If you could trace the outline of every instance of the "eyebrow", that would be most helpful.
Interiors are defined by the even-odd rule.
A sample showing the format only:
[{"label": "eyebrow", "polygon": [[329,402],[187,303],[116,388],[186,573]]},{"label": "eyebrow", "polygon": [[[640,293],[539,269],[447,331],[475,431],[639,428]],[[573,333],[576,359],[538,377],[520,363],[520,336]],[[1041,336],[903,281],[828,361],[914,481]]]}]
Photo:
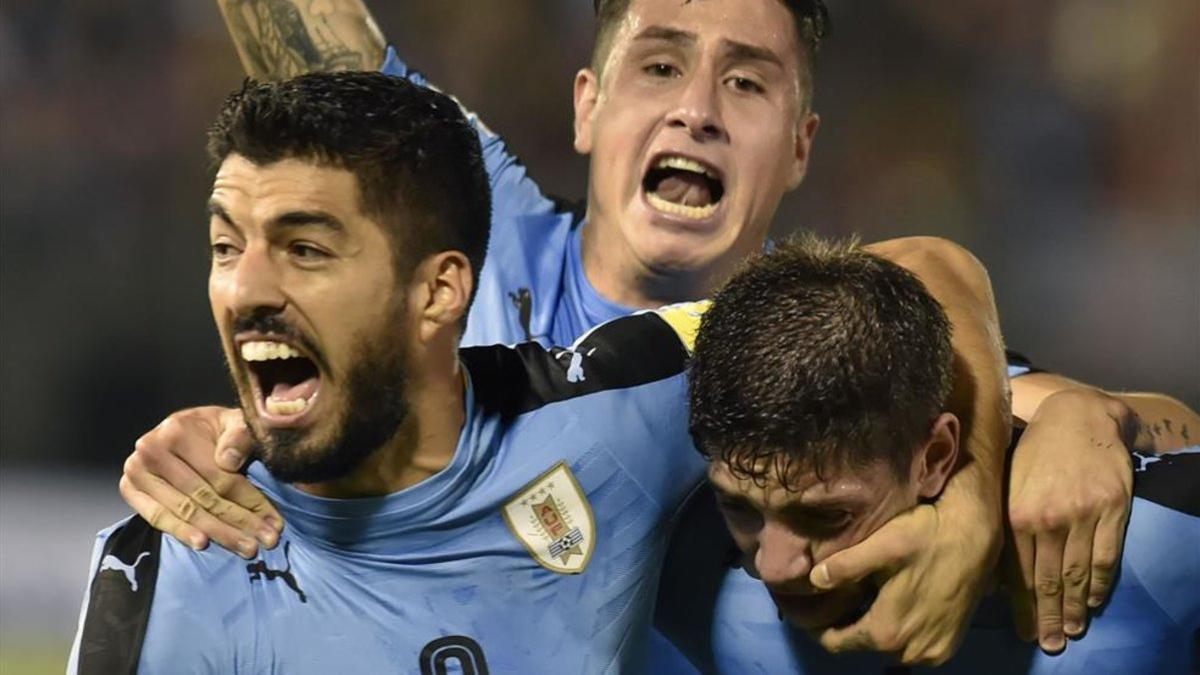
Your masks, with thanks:
[{"label": "eyebrow", "polygon": [[[337,233],[345,232],[345,225],[333,215],[316,209],[315,211],[292,211],[286,212],[276,217],[271,222],[272,226],[284,228],[294,228],[308,226],[317,226],[324,227]],[[207,204],[206,211],[210,217],[215,216],[230,225],[236,227],[232,219],[222,205],[211,199]]]},{"label": "eyebrow", "polygon": [[634,40],[639,40],[652,41],[656,40],[669,42],[679,44],[693,44],[699,39],[696,33],[659,25],[653,25],[646,28],[633,37]]},{"label": "eyebrow", "polygon": [[767,48],[726,39],[721,41],[725,48],[729,59],[736,61],[757,61],[771,63],[783,69],[784,65],[778,54]]},{"label": "eyebrow", "polygon": [[[735,61],[757,61],[769,63],[784,68],[783,60],[773,51],[764,47],[727,39],[722,39],[722,44],[725,49],[727,57]],[[664,41],[679,45],[690,45],[698,42],[698,35],[692,32],[660,25],[651,25],[633,37],[634,40],[655,41]]]}]

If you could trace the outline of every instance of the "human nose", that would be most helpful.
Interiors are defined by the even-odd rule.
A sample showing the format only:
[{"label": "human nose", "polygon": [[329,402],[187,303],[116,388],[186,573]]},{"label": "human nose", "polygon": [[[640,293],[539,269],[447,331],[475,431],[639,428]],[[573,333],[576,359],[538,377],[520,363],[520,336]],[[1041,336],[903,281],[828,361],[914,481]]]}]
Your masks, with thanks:
[{"label": "human nose", "polygon": [[766,523],[758,535],[758,545],[754,560],[755,569],[760,580],[769,586],[779,588],[807,584],[808,575],[812,567],[812,560],[809,540],[796,534],[781,524],[775,523]]},{"label": "human nose", "polygon": [[726,131],[720,115],[717,84],[709,70],[702,69],[693,72],[684,85],[677,105],[668,118],[668,126],[685,130],[697,142],[720,140],[726,138]]},{"label": "human nose", "polygon": [[229,288],[232,308],[237,315],[246,316],[260,312],[265,309],[280,310],[286,303],[279,277],[279,273],[267,247],[252,244],[240,255],[229,281]]}]

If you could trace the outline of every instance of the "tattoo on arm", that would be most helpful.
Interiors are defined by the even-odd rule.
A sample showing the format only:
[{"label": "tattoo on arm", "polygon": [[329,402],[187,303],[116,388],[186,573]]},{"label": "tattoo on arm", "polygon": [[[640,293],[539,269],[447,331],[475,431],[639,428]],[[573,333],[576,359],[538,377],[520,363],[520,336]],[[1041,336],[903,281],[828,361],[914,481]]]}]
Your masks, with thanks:
[{"label": "tattoo on arm", "polygon": [[339,70],[359,70],[375,68],[382,62],[384,42],[370,14],[360,0],[219,0],[226,22],[248,75],[258,79],[285,79],[309,72],[325,72]]}]

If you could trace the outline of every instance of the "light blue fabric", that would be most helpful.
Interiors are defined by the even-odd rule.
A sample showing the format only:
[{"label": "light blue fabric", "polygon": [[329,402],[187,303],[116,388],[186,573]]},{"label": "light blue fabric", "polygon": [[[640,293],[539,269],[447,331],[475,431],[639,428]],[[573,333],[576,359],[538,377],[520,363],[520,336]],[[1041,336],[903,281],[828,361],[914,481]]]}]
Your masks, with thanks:
[{"label": "light blue fabric", "polygon": [[[476,403],[477,374],[473,372],[465,425],[453,461],[437,475],[399,492],[380,498],[337,500],[317,498],[273,479],[260,464],[251,467],[250,476],[277,505],[288,524],[281,545],[251,564],[215,546],[198,553],[164,536],[140,668],[143,673],[451,673],[467,671],[463,662],[486,663],[490,673],[608,673],[640,671],[661,563],[676,510],[703,475],[703,462],[686,435],[685,375],[681,373],[634,387],[610,389],[550,403],[508,420]],[[592,554],[583,574],[558,573],[538,563],[503,516],[504,506],[559,463],[566,463],[590,505],[594,526]],[[534,519],[532,506],[522,506],[521,518]],[[430,660],[442,653],[442,671]],[[100,550],[111,530],[100,535]]]}]

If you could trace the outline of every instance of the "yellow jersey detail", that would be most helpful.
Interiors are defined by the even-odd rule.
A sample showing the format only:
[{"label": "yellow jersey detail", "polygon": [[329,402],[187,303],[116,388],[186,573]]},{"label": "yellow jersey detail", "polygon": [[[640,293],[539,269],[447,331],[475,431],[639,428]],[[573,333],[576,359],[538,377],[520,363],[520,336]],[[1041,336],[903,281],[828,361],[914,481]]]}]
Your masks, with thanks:
[{"label": "yellow jersey detail", "polygon": [[694,349],[696,334],[699,328],[701,318],[711,305],[711,301],[706,300],[691,302],[679,303],[659,308],[656,312],[663,320],[675,330],[690,354]]}]

